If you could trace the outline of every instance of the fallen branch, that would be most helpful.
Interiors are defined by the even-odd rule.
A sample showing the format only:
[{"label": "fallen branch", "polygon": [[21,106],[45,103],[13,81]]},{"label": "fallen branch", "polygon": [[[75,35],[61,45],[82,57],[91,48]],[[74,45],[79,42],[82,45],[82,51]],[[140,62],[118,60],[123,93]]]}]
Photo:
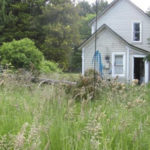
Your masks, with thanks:
[{"label": "fallen branch", "polygon": [[64,80],[55,80],[51,79],[37,78],[32,78],[32,82],[34,82],[39,83],[38,87],[39,87],[43,84],[56,84],[69,85],[75,85],[78,83]]}]

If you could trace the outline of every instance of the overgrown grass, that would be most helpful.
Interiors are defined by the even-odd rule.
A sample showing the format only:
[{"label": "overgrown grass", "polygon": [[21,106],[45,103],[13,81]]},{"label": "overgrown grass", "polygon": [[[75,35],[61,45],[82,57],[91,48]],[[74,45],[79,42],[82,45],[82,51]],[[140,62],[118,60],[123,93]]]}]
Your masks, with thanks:
[{"label": "overgrown grass", "polygon": [[36,85],[27,86],[23,83],[19,83],[16,81],[7,81],[6,79],[0,88],[0,150],[22,150],[26,149],[29,150],[33,149],[38,150],[150,150],[150,97],[149,92],[150,88],[147,86],[127,86],[121,90],[116,89],[114,85],[111,90],[106,90],[100,94],[99,98],[93,101],[87,99],[80,102],[76,102],[71,95],[65,93],[64,87],[44,86],[40,88]]},{"label": "overgrown grass", "polygon": [[41,74],[40,77],[43,78],[48,78],[58,80],[65,80],[74,81],[78,81],[80,76],[78,73],[62,73],[64,72],[60,73],[57,73],[53,72],[55,73],[45,74]]}]

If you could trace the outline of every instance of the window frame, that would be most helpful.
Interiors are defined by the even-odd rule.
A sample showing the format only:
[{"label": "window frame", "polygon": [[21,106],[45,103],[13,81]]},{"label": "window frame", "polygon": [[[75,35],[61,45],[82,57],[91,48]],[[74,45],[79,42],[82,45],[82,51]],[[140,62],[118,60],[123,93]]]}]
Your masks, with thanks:
[{"label": "window frame", "polygon": [[[133,21],[132,24],[132,42],[135,43],[141,43],[142,41],[142,22],[140,21]],[[140,32],[139,30],[140,34],[140,40],[139,41],[135,41],[134,38],[135,33],[133,32],[135,32],[134,29],[134,24],[135,24],[138,23],[140,24]]]},{"label": "window frame", "polygon": [[[126,57],[125,52],[113,52],[112,55],[112,77],[117,77],[115,76],[121,77],[125,77],[125,73],[126,63],[125,64]],[[115,56],[119,55],[118,56],[122,55],[123,57],[123,73],[121,74],[115,74]]]}]

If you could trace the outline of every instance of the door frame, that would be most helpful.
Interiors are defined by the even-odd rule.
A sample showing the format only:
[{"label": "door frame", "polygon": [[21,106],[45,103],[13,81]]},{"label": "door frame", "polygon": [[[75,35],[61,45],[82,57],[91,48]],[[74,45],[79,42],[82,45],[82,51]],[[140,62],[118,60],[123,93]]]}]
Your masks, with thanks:
[{"label": "door frame", "polygon": [[[144,71],[145,78],[144,76],[145,80],[145,83],[148,83],[149,79],[149,65],[148,61],[145,61],[144,64],[145,70],[144,68],[145,72]],[[132,58],[132,80],[134,80],[134,59],[137,58],[144,58],[147,56],[145,55],[133,55]]]}]

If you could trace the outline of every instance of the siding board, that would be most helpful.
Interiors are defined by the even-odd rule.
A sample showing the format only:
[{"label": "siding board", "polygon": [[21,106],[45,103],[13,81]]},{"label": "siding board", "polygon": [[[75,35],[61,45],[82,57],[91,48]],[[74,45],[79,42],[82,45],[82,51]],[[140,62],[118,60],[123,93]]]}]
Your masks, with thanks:
[{"label": "siding board", "polygon": [[[150,47],[148,44],[148,39],[150,36],[150,17],[147,16],[141,13],[127,1],[126,0],[122,0],[117,3],[106,13],[101,17],[98,20],[98,28],[102,26],[104,24],[108,25],[108,26],[122,37],[127,41],[132,44],[140,48],[150,51]],[[140,43],[136,43],[132,42],[132,25],[133,21],[138,21],[142,22],[142,42]],[[94,22],[91,26],[95,26]]]}]

